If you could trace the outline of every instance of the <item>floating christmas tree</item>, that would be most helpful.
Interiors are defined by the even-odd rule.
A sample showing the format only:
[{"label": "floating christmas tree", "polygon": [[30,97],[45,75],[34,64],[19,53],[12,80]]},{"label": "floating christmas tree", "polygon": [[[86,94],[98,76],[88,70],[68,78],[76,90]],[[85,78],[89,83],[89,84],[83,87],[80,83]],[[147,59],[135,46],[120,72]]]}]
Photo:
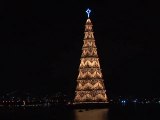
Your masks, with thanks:
[{"label": "floating christmas tree", "polygon": [[91,10],[89,9],[86,11],[88,15],[88,18],[85,25],[84,39],[84,43],[82,49],[81,61],[80,63],[79,70],[79,74],[77,80],[76,94],[75,96],[74,103],[106,103],[108,102],[103,78],[101,70],[98,56],[97,52],[97,48],[95,42],[94,33],[92,28],[93,26],[91,21],[89,17]]}]

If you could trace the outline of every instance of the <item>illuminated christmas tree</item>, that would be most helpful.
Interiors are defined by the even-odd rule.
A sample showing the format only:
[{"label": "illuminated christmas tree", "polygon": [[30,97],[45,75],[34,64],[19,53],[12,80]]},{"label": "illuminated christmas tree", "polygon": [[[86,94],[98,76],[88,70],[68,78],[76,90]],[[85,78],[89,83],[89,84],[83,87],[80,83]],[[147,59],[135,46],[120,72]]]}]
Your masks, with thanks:
[{"label": "illuminated christmas tree", "polygon": [[89,17],[91,10],[87,9],[89,10],[86,11],[88,15],[88,18],[85,25],[84,39],[84,43],[82,49],[81,61],[80,63],[79,70],[79,74],[77,80],[76,94],[74,99],[74,103],[106,103],[108,102],[105,88],[101,71],[97,50],[94,37],[92,26],[93,26],[91,21]]}]

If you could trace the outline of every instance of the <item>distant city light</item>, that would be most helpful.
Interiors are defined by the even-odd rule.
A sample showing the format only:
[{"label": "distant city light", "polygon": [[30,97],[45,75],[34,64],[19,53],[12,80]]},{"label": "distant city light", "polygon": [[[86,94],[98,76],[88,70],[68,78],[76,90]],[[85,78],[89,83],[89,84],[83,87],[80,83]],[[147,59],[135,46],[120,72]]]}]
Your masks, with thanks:
[{"label": "distant city light", "polygon": [[134,103],[138,102],[137,101],[137,99],[133,100]]}]

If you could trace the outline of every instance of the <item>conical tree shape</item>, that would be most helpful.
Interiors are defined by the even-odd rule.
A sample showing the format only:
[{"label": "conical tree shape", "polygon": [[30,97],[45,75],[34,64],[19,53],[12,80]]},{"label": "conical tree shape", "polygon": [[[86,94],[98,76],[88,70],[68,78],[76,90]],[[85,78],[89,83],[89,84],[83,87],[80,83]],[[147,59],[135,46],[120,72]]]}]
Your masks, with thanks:
[{"label": "conical tree shape", "polygon": [[84,39],[84,43],[82,49],[81,61],[80,63],[79,70],[79,74],[77,80],[76,94],[75,96],[74,103],[104,103],[108,102],[105,88],[101,71],[97,50],[94,37],[92,26],[93,26],[91,20],[88,18],[85,25]]}]

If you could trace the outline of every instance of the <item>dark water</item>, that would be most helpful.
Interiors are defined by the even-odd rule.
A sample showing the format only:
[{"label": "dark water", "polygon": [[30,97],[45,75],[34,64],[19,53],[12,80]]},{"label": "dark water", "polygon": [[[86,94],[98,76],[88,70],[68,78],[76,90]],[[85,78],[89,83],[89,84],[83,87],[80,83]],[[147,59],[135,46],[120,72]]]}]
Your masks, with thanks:
[{"label": "dark water", "polygon": [[160,120],[160,105],[144,105],[142,106],[112,106],[108,108],[102,109],[70,109],[62,107],[63,108],[38,108],[30,109],[32,108],[10,109],[0,109],[0,120]]}]

